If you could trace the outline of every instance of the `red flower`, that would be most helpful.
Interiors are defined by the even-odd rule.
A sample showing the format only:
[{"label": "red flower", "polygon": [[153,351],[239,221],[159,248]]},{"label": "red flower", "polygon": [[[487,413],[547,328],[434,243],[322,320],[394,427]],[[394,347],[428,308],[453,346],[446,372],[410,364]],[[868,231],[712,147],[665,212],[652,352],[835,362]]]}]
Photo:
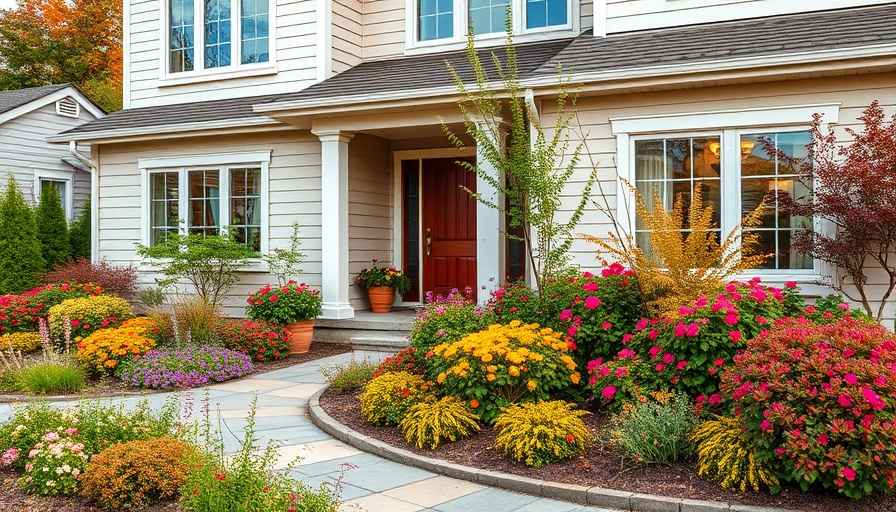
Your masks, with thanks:
[{"label": "red flower", "polygon": [[269,300],[272,302],[277,302],[279,298],[278,295],[272,295]]},{"label": "red flower", "polygon": [[480,403],[477,399],[471,399],[469,403],[471,408],[473,408],[474,409],[479,407]]},{"label": "red flower", "polygon": [[566,441],[569,443],[573,443],[575,439],[573,435],[572,434],[568,434],[566,437]]},{"label": "red flower", "polygon": [[854,480],[856,476],[856,471],[849,467],[845,467],[841,470],[843,475],[848,481],[852,481]]}]

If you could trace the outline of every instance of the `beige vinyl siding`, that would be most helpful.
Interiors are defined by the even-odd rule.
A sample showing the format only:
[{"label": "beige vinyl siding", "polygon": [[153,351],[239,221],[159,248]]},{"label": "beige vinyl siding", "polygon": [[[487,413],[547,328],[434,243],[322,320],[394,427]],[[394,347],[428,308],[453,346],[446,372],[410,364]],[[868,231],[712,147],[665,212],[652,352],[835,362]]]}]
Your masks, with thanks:
[{"label": "beige vinyl siding", "polygon": [[[94,119],[93,115],[82,108],[78,118],[56,115],[55,101],[0,125],[0,190],[6,190],[8,172],[12,174],[22,192],[27,200],[36,203],[38,198],[34,197],[34,170],[57,171],[71,174],[73,181],[73,212],[76,216],[90,193],[90,173],[78,170],[61,159],[71,157],[66,144],[50,144],[45,141],[47,137],[75,127]],[[89,155],[90,147],[81,147],[82,153]]]},{"label": "beige vinyl siding", "polygon": [[580,11],[581,29],[583,32],[594,27],[594,21],[593,17],[594,13],[594,0],[582,0],[580,4]]},{"label": "beige vinyl siding", "polygon": [[350,297],[353,307],[367,309],[366,291],[355,286],[353,278],[375,258],[384,264],[390,264],[392,260],[393,239],[392,218],[393,210],[392,189],[393,191],[390,142],[383,138],[360,134],[352,139],[349,146],[349,262],[352,286],[350,292]]},{"label": "beige vinyl siding", "polygon": [[796,13],[890,3],[891,0],[819,0],[812,2],[798,2],[778,0],[607,0],[608,33],[614,33],[673,26],[677,26]]},{"label": "beige vinyl siding", "polygon": [[[616,139],[611,130],[609,118],[628,116],[640,116],[798,105],[812,105],[828,103],[841,103],[839,121],[835,128],[839,140],[849,140],[845,127],[861,130],[863,125],[857,119],[873,100],[880,100],[888,116],[896,112],[896,74],[882,74],[746,85],[737,85],[676,91],[596,97],[580,97],[578,103],[578,116],[582,132],[587,134],[587,152],[591,155],[584,157],[572,183],[564,192],[567,198],[565,203],[570,208],[576,204],[576,193],[581,190],[594,161],[607,201],[616,216],[620,214],[616,211],[617,198]],[[604,237],[614,229],[610,219],[591,206],[577,231],[599,237]],[[575,262],[584,267],[592,268],[599,265],[595,246],[578,239],[572,249]],[[542,105],[543,125],[551,125],[550,102],[546,100]],[[870,281],[873,287],[885,283],[884,275],[872,275]],[[596,188],[593,193],[595,201],[603,203]],[[887,315],[894,317],[893,305]],[[655,130],[662,131],[662,126],[658,125]]]},{"label": "beige vinyl siding", "polygon": [[[128,108],[270,94],[296,91],[314,83],[317,78],[317,33],[315,0],[276,0],[276,39],[272,38],[270,52],[272,57],[276,54],[276,73],[240,78],[229,78],[223,74],[218,80],[176,84],[160,82],[166,60],[167,20],[163,20],[161,7],[166,0],[130,0],[131,16],[124,29],[130,31],[130,47],[123,50],[129,52],[131,66],[130,81],[123,85],[129,89],[131,102]],[[201,76],[212,76],[214,73],[204,72]],[[175,72],[169,78],[179,77]]]},{"label": "beige vinyl siding", "polygon": [[390,57],[402,56],[404,54],[406,38],[405,31],[405,0],[379,0],[364,3],[363,54],[364,60],[372,60]]},{"label": "beige vinyl siding", "polygon": [[363,18],[362,11],[365,5],[358,0],[333,0],[332,31],[332,70],[335,75],[362,62],[363,37],[362,26]]},{"label": "beige vinyl siding", "polygon": [[[269,179],[270,188],[269,209],[262,213],[269,215],[270,248],[288,247],[293,221],[300,224],[301,251],[307,255],[301,280],[319,288],[321,283],[321,243],[320,142],[307,132],[284,131],[260,134],[168,140],[163,146],[151,142],[105,145],[100,150],[99,245],[100,255],[113,264],[142,264],[135,254],[135,244],[140,243],[142,234],[142,197],[144,184],[137,163],[138,158],[208,155],[252,151],[272,151]],[[244,298],[265,283],[274,281],[275,277],[264,271],[242,272],[240,283],[232,289],[226,302],[225,315],[238,317],[244,316]],[[140,281],[150,285],[159,274],[147,265],[140,265]]]}]

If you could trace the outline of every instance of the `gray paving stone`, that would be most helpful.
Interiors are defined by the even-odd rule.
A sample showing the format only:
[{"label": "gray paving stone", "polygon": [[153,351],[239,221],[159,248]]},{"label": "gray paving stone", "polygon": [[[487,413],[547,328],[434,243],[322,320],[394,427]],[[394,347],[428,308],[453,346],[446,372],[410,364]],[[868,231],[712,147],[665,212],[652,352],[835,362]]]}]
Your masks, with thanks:
[{"label": "gray paving stone", "polygon": [[344,482],[375,492],[379,492],[435,477],[434,473],[417,468],[407,466],[389,461],[384,461],[373,465],[360,466],[355,470],[346,471]]},{"label": "gray paving stone", "polygon": [[434,508],[440,512],[467,512],[475,510],[488,510],[488,512],[514,512],[540,499],[537,497],[507,492],[497,489],[485,489],[435,506]]},{"label": "gray paving stone", "polygon": [[646,512],[679,512],[682,499],[661,496],[635,493],[630,497],[631,505],[631,509]]},{"label": "gray paving stone", "polygon": [[681,503],[681,512],[714,512],[729,511],[729,507],[728,503],[701,500],[683,499]]},{"label": "gray paving stone", "polygon": [[344,458],[324,461],[308,464],[302,464],[292,469],[290,473],[300,478],[315,476],[321,476],[330,475],[335,477],[339,474],[343,464],[350,464],[357,467],[346,469],[346,474],[353,474],[364,473],[372,471],[372,467],[388,461],[374,455],[365,453]]}]

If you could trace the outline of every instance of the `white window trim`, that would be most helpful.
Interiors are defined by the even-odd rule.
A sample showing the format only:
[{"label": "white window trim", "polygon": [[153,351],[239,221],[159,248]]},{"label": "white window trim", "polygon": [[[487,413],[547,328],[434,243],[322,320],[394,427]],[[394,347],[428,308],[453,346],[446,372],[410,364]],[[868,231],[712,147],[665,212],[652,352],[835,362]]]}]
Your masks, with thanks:
[{"label": "white window trim", "polygon": [[[405,0],[405,12],[410,14],[405,17],[405,55],[411,55],[461,49],[465,47],[467,30],[469,26],[469,0],[454,0],[453,37],[426,41],[417,40],[418,19],[419,13],[418,4],[420,0]],[[525,8],[526,0],[510,0],[513,17],[514,43],[524,43],[557,39],[565,36],[570,37],[579,35],[581,23],[580,0],[567,0],[569,20],[567,24],[525,30]],[[478,46],[498,46],[504,44],[507,32],[502,31],[474,36]],[[603,3],[607,0],[595,0],[595,3]],[[595,8],[595,17],[600,9]]]},{"label": "white window trim", "polygon": [[[610,124],[617,143],[616,163],[618,176],[623,179],[617,180],[617,219],[627,224],[622,227],[633,235],[636,213],[632,204],[634,199],[622,180],[634,184],[634,141],[648,139],[712,134],[721,136],[723,168],[737,170],[722,175],[722,197],[736,197],[737,208],[724,208],[720,215],[721,231],[725,236],[741,222],[736,213],[740,211],[740,159],[736,158],[740,135],[770,132],[804,131],[810,128],[814,113],[823,114],[821,130],[826,131],[828,125],[838,123],[841,103],[825,103],[823,104],[662,114],[647,116],[632,116],[610,117]],[[775,283],[791,279],[805,284],[820,281],[831,283],[836,274],[836,269],[830,264],[815,259],[813,270],[755,270],[742,277],[758,276]],[[818,232],[832,235],[834,227],[816,218],[814,222],[814,229]]]},{"label": "white window trim", "polygon": [[241,64],[241,48],[242,42],[240,26],[241,0],[233,0],[231,7],[231,66],[212,68],[204,68],[204,17],[202,0],[195,0],[194,7],[194,67],[192,71],[170,72],[170,8],[170,0],[160,0],[160,25],[161,29],[160,48],[161,62],[159,86],[172,86],[226,79],[241,78],[267,75],[277,73],[276,51],[276,0],[269,0],[268,20],[269,58],[268,62],[247,64]]},{"label": "white window trim", "polygon": [[[269,224],[270,204],[269,175],[272,151],[251,152],[177,157],[143,158],[138,159],[138,167],[141,173],[141,244],[147,247],[150,243],[149,214],[150,208],[150,178],[153,173],[162,172],[179,172],[179,187],[187,183],[187,173],[191,170],[214,168],[224,170],[235,167],[261,167],[261,228],[260,252],[263,254],[269,252],[270,228]],[[229,173],[223,171],[220,176],[220,188],[227,191],[226,202],[224,194],[221,198],[220,227],[228,226],[230,222],[230,209],[225,207],[230,198]],[[179,211],[186,212],[187,194],[179,193],[180,204]],[[263,271],[258,260],[253,259],[252,270]],[[186,233],[186,226],[181,224],[180,231]]]},{"label": "white window trim", "polygon": [[34,204],[38,205],[41,194],[41,181],[45,180],[66,182],[66,188],[65,197],[63,200],[63,207],[67,220],[73,219],[74,193],[74,171],[67,171],[40,169],[33,169],[33,190],[32,195]]}]

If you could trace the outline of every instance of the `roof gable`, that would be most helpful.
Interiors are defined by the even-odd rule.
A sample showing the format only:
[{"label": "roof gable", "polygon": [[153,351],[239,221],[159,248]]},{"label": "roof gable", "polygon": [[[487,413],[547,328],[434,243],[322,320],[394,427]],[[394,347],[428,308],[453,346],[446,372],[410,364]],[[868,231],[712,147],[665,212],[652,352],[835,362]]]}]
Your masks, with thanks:
[{"label": "roof gable", "polygon": [[105,116],[105,112],[71,84],[57,84],[53,85],[6,91],[0,91],[0,124],[19,117],[51,103],[67,97],[71,97],[80,104],[81,108],[89,112],[96,118]]}]

